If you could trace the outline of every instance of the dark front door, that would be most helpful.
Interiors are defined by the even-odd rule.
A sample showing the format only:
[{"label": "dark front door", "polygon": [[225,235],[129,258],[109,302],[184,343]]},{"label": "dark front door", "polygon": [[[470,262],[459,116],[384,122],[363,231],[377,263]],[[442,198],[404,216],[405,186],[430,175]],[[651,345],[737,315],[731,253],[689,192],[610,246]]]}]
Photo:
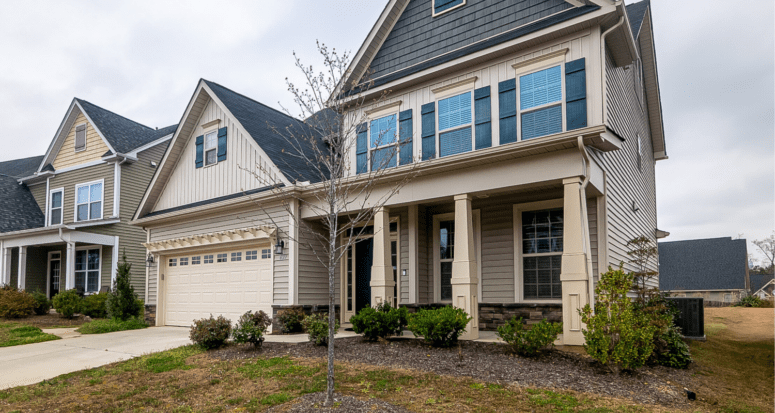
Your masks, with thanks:
[{"label": "dark front door", "polygon": [[356,268],[355,274],[356,308],[356,313],[364,307],[370,306],[371,290],[370,284],[373,255],[373,239],[369,238],[358,241],[355,246]]}]

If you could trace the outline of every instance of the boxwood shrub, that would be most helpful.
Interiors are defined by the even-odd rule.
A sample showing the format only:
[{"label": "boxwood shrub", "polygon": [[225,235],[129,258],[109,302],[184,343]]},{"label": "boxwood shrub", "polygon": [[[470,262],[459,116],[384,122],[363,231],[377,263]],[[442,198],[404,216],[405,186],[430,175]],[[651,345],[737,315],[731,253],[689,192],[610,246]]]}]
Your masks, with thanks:
[{"label": "boxwood shrub", "polygon": [[391,336],[400,335],[408,323],[408,311],[404,308],[394,308],[388,302],[384,302],[375,308],[369,307],[365,307],[349,319],[353,327],[353,331],[359,334],[363,334],[366,339],[373,341],[380,338],[385,339]]},{"label": "boxwood shrub", "polygon": [[513,351],[524,356],[531,356],[536,355],[538,351],[548,346],[553,346],[554,342],[562,331],[562,323],[551,323],[544,319],[540,323],[533,325],[531,329],[524,329],[522,318],[514,317],[504,325],[497,328],[497,335],[508,344],[512,347]]},{"label": "boxwood shrub", "polygon": [[85,296],[81,302],[80,313],[93,318],[107,318],[107,309],[106,305],[109,295],[108,293],[98,293]]},{"label": "boxwood shrub", "polygon": [[218,348],[224,345],[231,333],[231,321],[220,315],[217,319],[211,314],[209,318],[195,320],[190,331],[190,339],[196,344],[206,349],[211,349]]},{"label": "boxwood shrub", "polygon": [[256,347],[260,347],[264,340],[264,336],[268,328],[271,324],[271,318],[265,312],[261,311],[254,312],[248,311],[240,317],[233,330],[233,338],[236,343],[251,343]]},{"label": "boxwood shrub", "polygon": [[25,317],[32,313],[36,305],[35,299],[28,293],[10,286],[0,287],[0,317],[5,318],[12,318]]},{"label": "boxwood shrub", "polygon": [[32,297],[35,301],[35,306],[33,310],[35,314],[40,315],[44,315],[48,313],[52,306],[51,301],[47,298],[46,294],[40,291],[35,291],[32,295]]},{"label": "boxwood shrub", "polygon": [[447,306],[436,309],[420,309],[417,313],[409,315],[409,320],[407,328],[416,336],[422,336],[425,341],[436,347],[449,347],[455,344],[460,336],[466,331],[466,327],[472,318],[462,309]]},{"label": "boxwood shrub", "polygon": [[[329,322],[327,313],[320,313],[318,314],[313,314],[304,318],[302,323],[309,336],[309,340],[317,345],[328,345]],[[338,330],[340,326],[339,320],[335,318],[335,324],[334,329]]]},{"label": "boxwood shrub", "polygon": [[77,290],[75,289],[70,289],[59,293],[53,297],[52,302],[54,309],[63,317],[68,318],[72,318],[74,314],[80,312],[82,299]]}]

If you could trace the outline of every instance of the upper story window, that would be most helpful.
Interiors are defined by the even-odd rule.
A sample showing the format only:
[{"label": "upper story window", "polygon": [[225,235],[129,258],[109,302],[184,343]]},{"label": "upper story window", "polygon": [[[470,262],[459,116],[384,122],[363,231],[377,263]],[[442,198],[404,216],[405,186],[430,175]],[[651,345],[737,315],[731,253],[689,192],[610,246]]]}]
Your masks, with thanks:
[{"label": "upper story window", "polygon": [[519,97],[520,101],[519,110],[521,129],[521,138],[524,140],[561,132],[563,128],[562,85],[562,67],[558,65],[519,77]]},{"label": "upper story window", "polygon": [[371,170],[373,171],[384,168],[393,167],[397,166],[397,156],[398,149],[397,144],[398,140],[397,127],[397,114],[393,114],[374,120],[369,123],[369,150],[371,162]]},{"label": "upper story window", "polygon": [[63,198],[64,188],[50,191],[49,200],[49,225],[57,225],[62,224],[63,210]]},{"label": "upper story window", "polygon": [[87,130],[86,124],[76,125],[75,134],[75,151],[77,152],[82,151],[86,149],[86,128]]},{"label": "upper story window", "polygon": [[103,199],[103,181],[76,185],[75,191],[76,193],[76,221],[85,221],[98,219],[102,219]]},{"label": "upper story window", "polygon": [[433,0],[433,15],[434,17],[445,12],[461,7],[466,4],[466,0]]},{"label": "upper story window", "polygon": [[438,101],[438,113],[439,135],[438,139],[439,151],[439,155],[442,157],[472,150],[472,92],[467,92],[458,95],[443,99]]},{"label": "upper story window", "polygon": [[205,146],[204,150],[205,154],[205,165],[211,165],[217,163],[217,151],[218,143],[217,132],[213,131],[205,135]]}]

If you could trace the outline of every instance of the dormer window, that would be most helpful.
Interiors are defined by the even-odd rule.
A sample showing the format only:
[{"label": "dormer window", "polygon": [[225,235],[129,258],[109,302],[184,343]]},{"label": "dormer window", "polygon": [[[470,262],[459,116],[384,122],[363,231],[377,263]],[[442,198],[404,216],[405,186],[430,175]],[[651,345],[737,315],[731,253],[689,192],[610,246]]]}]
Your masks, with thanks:
[{"label": "dormer window", "polygon": [[217,163],[217,149],[218,143],[217,132],[213,131],[205,135],[205,165],[211,165]]},{"label": "dormer window", "polygon": [[86,127],[85,123],[80,125],[76,126],[75,133],[75,151],[77,152],[82,151],[86,149]]},{"label": "dormer window", "polygon": [[467,0],[433,0],[433,16],[435,17],[446,12],[456,9],[465,5]]}]

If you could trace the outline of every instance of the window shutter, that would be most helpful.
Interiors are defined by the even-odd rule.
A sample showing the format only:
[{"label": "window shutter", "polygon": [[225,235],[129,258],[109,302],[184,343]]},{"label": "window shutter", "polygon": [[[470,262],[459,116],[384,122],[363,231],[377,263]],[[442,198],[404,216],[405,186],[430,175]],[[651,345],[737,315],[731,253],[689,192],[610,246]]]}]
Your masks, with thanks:
[{"label": "window shutter", "polygon": [[366,173],[368,169],[368,131],[367,124],[363,123],[356,128],[356,174]]},{"label": "window shutter", "polygon": [[412,113],[412,108],[399,113],[399,133],[400,157],[399,161],[400,165],[404,165],[412,163],[413,159],[413,136]]},{"label": "window shutter", "polygon": [[517,140],[516,103],[516,79],[509,79],[498,84],[499,90],[499,117],[500,139],[500,144],[515,142]]},{"label": "window shutter", "polygon": [[199,135],[201,136],[196,137],[195,141],[196,147],[196,158],[195,163],[197,169],[203,167],[204,153],[204,135]]},{"label": "window shutter", "polygon": [[491,114],[490,91],[490,86],[474,90],[475,108],[475,129],[476,149],[480,149],[490,147],[492,146],[491,125]]},{"label": "window shutter", "polygon": [[75,146],[76,151],[84,149],[86,145],[86,125],[80,125],[76,127]]},{"label": "window shutter", "polygon": [[566,95],[566,120],[567,130],[571,130],[581,128],[587,126],[586,84],[585,71],[585,59],[583,58],[566,63],[565,67]]},{"label": "window shutter", "polygon": [[435,142],[435,102],[432,102],[421,106],[422,132],[422,160],[427,160],[435,158],[435,151],[436,147]]},{"label": "window shutter", "polygon": [[225,161],[227,156],[227,127],[218,129],[218,145],[217,156],[218,162]]}]

